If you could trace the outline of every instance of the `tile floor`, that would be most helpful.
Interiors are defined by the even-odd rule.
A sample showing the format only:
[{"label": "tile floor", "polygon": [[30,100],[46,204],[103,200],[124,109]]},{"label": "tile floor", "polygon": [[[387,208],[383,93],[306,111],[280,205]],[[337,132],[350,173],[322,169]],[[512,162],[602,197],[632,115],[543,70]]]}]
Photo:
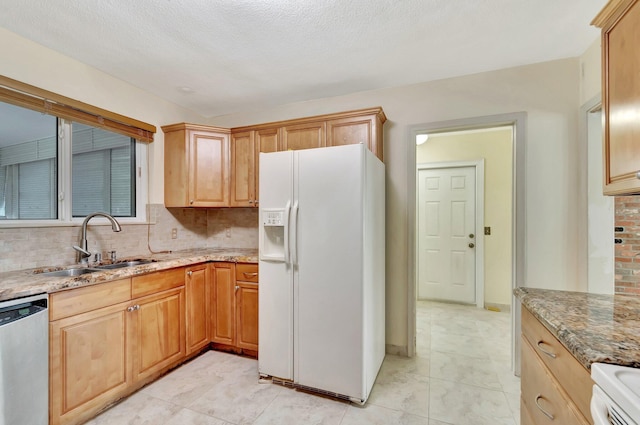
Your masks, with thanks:
[{"label": "tile floor", "polygon": [[269,424],[280,425],[318,424],[329,425],[519,425],[519,379],[510,373],[510,314],[481,310],[473,307],[431,302],[419,302],[417,315],[418,355],[412,359],[387,355],[368,402],[363,407],[271,384],[257,383],[257,361],[242,357],[211,351],[184,365],[133,395],[88,423],[92,425],[110,424],[189,425]]}]

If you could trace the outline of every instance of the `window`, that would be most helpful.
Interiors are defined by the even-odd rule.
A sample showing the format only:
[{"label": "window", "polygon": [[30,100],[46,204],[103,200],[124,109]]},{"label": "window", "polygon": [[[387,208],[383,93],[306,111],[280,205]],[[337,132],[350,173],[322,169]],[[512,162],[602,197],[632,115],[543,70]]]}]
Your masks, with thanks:
[{"label": "window", "polygon": [[139,215],[146,203],[146,191],[141,179],[146,173],[145,144],[138,142],[133,138],[100,128],[58,118],[6,103],[0,102],[0,222],[10,223],[20,220],[51,220],[67,222],[82,218],[93,212],[102,211],[120,218],[126,217],[143,219]]}]

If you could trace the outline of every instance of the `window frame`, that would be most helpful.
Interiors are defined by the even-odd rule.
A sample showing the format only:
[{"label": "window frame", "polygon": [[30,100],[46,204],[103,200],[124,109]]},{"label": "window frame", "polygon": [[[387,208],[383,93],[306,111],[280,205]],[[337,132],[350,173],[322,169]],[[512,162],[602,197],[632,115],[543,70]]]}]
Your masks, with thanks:
[{"label": "window frame", "polygon": [[[75,226],[80,226],[84,220],[84,217],[72,217],[72,128],[74,122],[58,117],[57,140],[57,166],[58,190],[56,194],[58,219],[24,220],[0,220],[0,228],[56,227]],[[131,217],[117,217],[119,224],[148,224],[147,209],[149,190],[149,148],[147,143],[136,140],[135,145],[136,162],[135,167],[135,207],[136,215]],[[97,217],[92,221],[92,225],[112,225],[106,218]]]}]

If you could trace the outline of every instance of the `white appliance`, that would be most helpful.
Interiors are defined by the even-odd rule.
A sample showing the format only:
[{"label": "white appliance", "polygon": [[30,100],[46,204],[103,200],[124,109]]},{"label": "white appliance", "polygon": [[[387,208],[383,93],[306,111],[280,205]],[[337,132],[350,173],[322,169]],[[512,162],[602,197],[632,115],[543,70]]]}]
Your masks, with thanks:
[{"label": "white appliance", "polygon": [[598,363],[593,363],[591,367],[591,376],[594,383],[590,409],[595,425],[640,425],[640,369],[610,364]]},{"label": "white appliance", "polygon": [[259,192],[260,202],[259,266],[260,270],[259,313],[259,372],[261,376],[354,401],[364,403],[368,397],[385,355],[385,235],[384,164],[363,145],[342,146],[260,154]]}]

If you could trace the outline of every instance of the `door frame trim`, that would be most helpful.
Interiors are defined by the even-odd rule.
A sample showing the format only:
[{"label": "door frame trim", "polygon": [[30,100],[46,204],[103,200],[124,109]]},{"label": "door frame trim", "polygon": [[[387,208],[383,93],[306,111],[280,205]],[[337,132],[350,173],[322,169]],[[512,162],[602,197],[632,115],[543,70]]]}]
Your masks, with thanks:
[{"label": "door frame trim", "polygon": [[[526,159],[525,155],[527,142],[527,112],[518,112],[481,116],[418,124],[408,126],[406,135],[407,151],[406,163],[407,175],[407,209],[406,213],[408,278],[407,297],[407,355],[411,357],[415,356],[416,338],[416,256],[415,248],[416,206],[416,151],[415,136],[420,133],[479,129],[509,125],[513,127],[513,154],[512,241],[512,289],[527,286],[525,279],[526,258],[525,254],[526,230],[525,224],[526,198]],[[511,319],[512,323],[512,368],[519,377],[520,371],[520,302],[512,295]]]},{"label": "door frame trim", "polygon": [[[416,189],[418,186],[417,178],[420,170],[426,170],[468,167],[473,167],[475,170],[475,226],[476,237],[475,279],[475,305],[479,308],[484,308],[484,206],[484,193],[485,185],[484,158],[473,160],[421,163],[417,164],[416,171]],[[419,239],[417,236],[415,239],[415,251],[417,255]],[[417,201],[420,195],[416,193],[416,208],[418,208]]]}]

